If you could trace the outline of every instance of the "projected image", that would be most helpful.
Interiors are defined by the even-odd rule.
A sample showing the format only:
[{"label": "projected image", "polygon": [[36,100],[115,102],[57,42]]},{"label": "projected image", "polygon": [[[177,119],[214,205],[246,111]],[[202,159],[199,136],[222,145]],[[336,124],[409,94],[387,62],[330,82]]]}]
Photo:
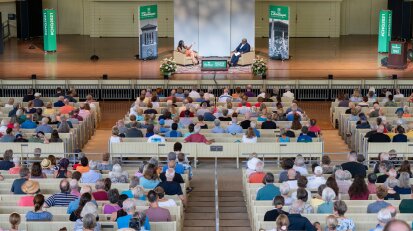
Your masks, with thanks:
[{"label": "projected image", "polygon": [[285,22],[275,19],[270,19],[269,28],[269,57],[272,59],[280,60],[284,60],[289,59],[289,50],[288,27],[288,23],[284,21]]}]

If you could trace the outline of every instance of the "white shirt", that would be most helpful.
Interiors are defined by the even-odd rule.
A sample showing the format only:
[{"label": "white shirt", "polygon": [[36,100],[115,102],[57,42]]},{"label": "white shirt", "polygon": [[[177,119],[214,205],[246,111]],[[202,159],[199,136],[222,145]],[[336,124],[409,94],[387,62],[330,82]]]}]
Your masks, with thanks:
[{"label": "white shirt", "polygon": [[227,102],[228,97],[229,98],[232,98],[229,94],[225,93],[226,94],[222,94],[219,98],[218,102]]},{"label": "white shirt", "polygon": [[292,190],[296,190],[298,188],[297,181],[298,180],[287,180],[286,182],[289,186],[291,191]]},{"label": "white shirt", "polygon": [[117,136],[111,136],[110,139],[110,143],[120,143],[121,142],[121,138]]},{"label": "white shirt", "polygon": [[200,95],[197,91],[193,90],[189,93],[189,97],[194,98],[200,98]]},{"label": "white shirt", "polygon": [[238,107],[237,109],[237,113],[239,114],[243,114],[243,115],[247,113],[247,112],[251,112],[251,108],[250,107],[242,106],[243,107]]},{"label": "white shirt", "polygon": [[159,208],[160,207],[173,207],[177,206],[176,202],[172,199],[168,199],[167,201],[158,201]]},{"label": "white shirt", "polygon": [[166,142],[165,138],[156,134],[152,135],[151,137],[149,137],[147,142],[150,143],[161,143]]},{"label": "white shirt", "polygon": [[301,167],[294,165],[293,169],[294,169],[302,175],[308,175],[308,171],[305,167]]},{"label": "white shirt", "polygon": [[247,138],[245,134],[244,134],[242,139],[242,143],[257,143],[257,138],[256,136],[252,138]]},{"label": "white shirt", "polygon": [[318,189],[319,186],[326,183],[326,179],[325,178],[321,176],[321,177],[314,176],[313,178],[309,179],[307,186],[307,188],[312,189]]},{"label": "white shirt", "polygon": [[288,91],[284,93],[283,92],[283,97],[294,98],[294,93],[290,92],[292,91]]},{"label": "white shirt", "polygon": [[396,98],[404,98],[404,95],[400,93],[401,94],[397,94],[392,97]]}]

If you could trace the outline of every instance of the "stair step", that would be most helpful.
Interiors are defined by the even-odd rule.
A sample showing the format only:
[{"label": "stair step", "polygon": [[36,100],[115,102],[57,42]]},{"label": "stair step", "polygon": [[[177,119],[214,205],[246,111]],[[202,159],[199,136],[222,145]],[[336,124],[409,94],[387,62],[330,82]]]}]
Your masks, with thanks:
[{"label": "stair step", "polygon": [[[199,207],[210,207],[215,205],[215,203],[214,201],[202,202],[193,201],[189,201],[188,206],[190,207],[194,206]],[[225,202],[219,202],[219,207],[240,207],[245,206],[245,202],[243,201],[229,202],[223,201]]]},{"label": "stair step", "polygon": [[[220,213],[219,218],[221,220],[230,220],[234,219],[239,220],[248,220],[249,218],[247,213]],[[186,217],[185,218],[186,220]]]},{"label": "stair step", "polygon": [[219,211],[222,213],[247,213],[247,208],[244,206],[240,207],[223,207],[219,208]]},{"label": "stair step", "polygon": [[[251,227],[220,227],[220,231],[251,231]],[[184,230],[186,231],[186,229]]]},{"label": "stair step", "polygon": [[205,213],[207,212],[201,213],[192,213],[194,212],[188,213],[189,212],[185,213],[185,220],[214,220],[215,218],[215,212],[211,213]]},{"label": "stair step", "polygon": [[[183,230],[186,231],[216,231],[215,227],[196,227],[184,226]],[[221,229],[219,230],[225,230],[223,229],[219,228]],[[241,230],[239,231],[243,231],[245,230]],[[231,230],[226,230],[229,231]],[[247,231],[246,229],[245,231]]]},{"label": "stair step", "polygon": [[187,207],[186,209],[186,213],[215,213],[215,207]]},{"label": "stair step", "polygon": [[221,220],[220,218],[220,227],[250,227],[250,225],[249,220],[245,219],[237,220]]},{"label": "stair step", "polygon": [[[204,196],[202,197],[190,195],[188,201],[195,202],[213,202],[215,201],[215,197],[211,196],[211,197]],[[222,202],[235,202],[240,201],[238,202],[243,202],[245,203],[244,197],[242,196],[238,197],[219,197],[219,201]]]},{"label": "stair step", "polygon": [[184,227],[215,227],[216,223],[214,218],[214,220],[189,220],[185,219],[184,223]]}]

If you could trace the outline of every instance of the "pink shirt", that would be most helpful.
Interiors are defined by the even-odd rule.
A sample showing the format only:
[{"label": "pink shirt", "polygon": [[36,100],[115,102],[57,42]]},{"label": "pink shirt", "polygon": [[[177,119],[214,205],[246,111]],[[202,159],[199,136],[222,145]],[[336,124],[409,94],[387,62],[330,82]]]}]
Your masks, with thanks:
[{"label": "pink shirt", "polygon": [[33,201],[34,197],[35,196],[30,196],[30,195],[28,196],[24,196],[20,198],[18,202],[18,206],[26,206],[24,207],[28,206],[33,207],[34,205]]},{"label": "pink shirt", "polygon": [[14,167],[9,169],[9,174],[19,174],[20,168],[20,166],[16,167]]},{"label": "pink shirt", "polygon": [[106,214],[113,214],[111,213],[116,212],[122,208],[118,205],[112,205],[108,204],[104,206],[103,213]]},{"label": "pink shirt", "polygon": [[192,134],[186,138],[185,139],[186,142],[201,143],[205,143],[209,141],[204,137],[206,136],[199,134],[194,133],[196,134]]},{"label": "pink shirt", "polygon": [[376,185],[371,183],[368,183],[368,189],[370,194],[376,194]]},{"label": "pink shirt", "polygon": [[310,126],[308,130],[311,132],[318,133],[320,133],[321,129],[316,125],[314,126]]},{"label": "pink shirt", "polygon": [[90,114],[90,111],[82,109],[80,110],[78,115],[82,117],[84,119],[86,119],[89,115],[90,117],[91,112]]},{"label": "pink shirt", "polygon": [[70,194],[74,195],[78,197],[80,197],[80,192],[77,190],[71,190]]}]

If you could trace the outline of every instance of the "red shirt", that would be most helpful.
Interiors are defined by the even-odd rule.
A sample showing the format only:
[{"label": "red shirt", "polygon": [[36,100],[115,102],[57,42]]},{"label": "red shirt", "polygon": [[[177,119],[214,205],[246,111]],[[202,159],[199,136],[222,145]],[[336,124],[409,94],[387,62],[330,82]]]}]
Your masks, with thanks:
[{"label": "red shirt", "polygon": [[199,134],[192,134],[186,138],[185,139],[186,142],[201,143],[207,143],[208,141],[205,137],[205,136],[198,133]]},{"label": "red shirt", "polygon": [[[185,117],[185,111],[183,111],[180,113],[180,117]],[[190,112],[190,116],[188,117],[194,117],[194,113],[192,112]]]},{"label": "red shirt", "polygon": [[369,191],[365,192],[364,194],[356,195],[348,195],[350,196],[350,200],[368,200],[369,198]]},{"label": "red shirt", "polygon": [[73,165],[73,170],[76,170],[77,167],[82,165],[79,163],[77,163]]},{"label": "red shirt", "polygon": [[93,192],[92,194],[96,201],[104,201],[108,200],[108,195],[106,191],[96,191],[98,192]]},{"label": "red shirt", "polygon": [[[251,107],[251,105],[248,101],[246,104],[246,107]],[[242,107],[243,106],[241,102],[240,104],[239,102],[238,107]]]},{"label": "red shirt", "polygon": [[256,172],[252,173],[249,177],[249,183],[262,183],[263,181],[263,179],[265,175],[265,173],[261,172]]},{"label": "red shirt", "polygon": [[24,196],[20,198],[18,202],[18,206],[21,206],[30,207],[34,206],[34,201],[33,203],[34,196],[28,195],[30,196]]}]

